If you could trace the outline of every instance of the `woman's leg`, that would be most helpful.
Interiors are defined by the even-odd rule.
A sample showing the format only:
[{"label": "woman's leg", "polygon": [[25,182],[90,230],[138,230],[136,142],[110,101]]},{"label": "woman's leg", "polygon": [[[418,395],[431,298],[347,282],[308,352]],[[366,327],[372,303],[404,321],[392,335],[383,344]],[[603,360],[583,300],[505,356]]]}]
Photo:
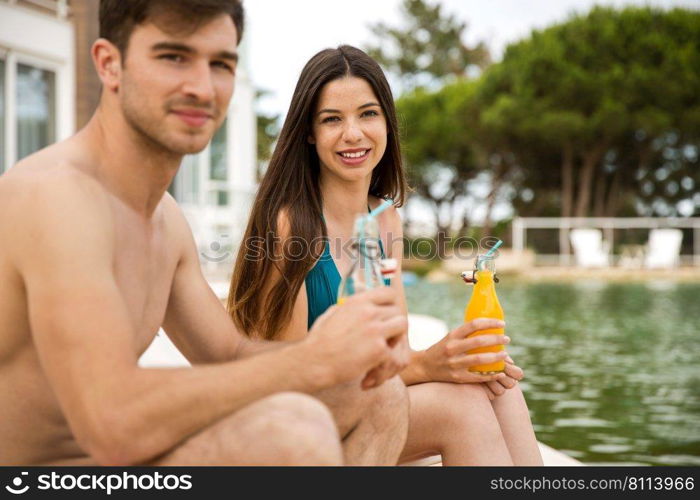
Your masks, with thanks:
[{"label": "woman's leg", "polygon": [[497,417],[501,430],[514,464],[518,466],[539,466],[543,465],[542,459],[531,422],[526,402],[519,386],[516,384],[513,388],[506,390],[504,394],[495,398],[492,402],[494,412]]},{"label": "woman's leg", "polygon": [[436,454],[442,454],[443,465],[514,465],[492,405],[484,389],[476,384],[425,383],[408,386],[410,405],[408,438],[399,463],[417,459]]}]

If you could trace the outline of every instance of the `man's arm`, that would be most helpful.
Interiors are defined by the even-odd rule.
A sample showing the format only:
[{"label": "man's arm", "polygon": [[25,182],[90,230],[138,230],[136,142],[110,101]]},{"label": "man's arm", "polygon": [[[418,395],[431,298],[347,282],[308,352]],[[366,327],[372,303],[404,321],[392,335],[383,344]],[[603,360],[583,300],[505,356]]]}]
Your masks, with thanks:
[{"label": "man's arm", "polygon": [[[353,379],[387,356],[386,338],[405,326],[397,317],[393,294],[369,295],[353,307],[324,319],[327,334],[240,361],[183,369],[141,369],[137,366],[138,350],[135,339],[135,328],[112,272],[115,234],[109,206],[97,186],[79,184],[72,179],[34,186],[16,211],[18,226],[24,229],[11,244],[10,252],[24,281],[33,340],[42,366],[78,443],[100,463],[118,465],[143,463],[173,448],[189,436],[258,399],[280,391],[315,392],[326,387]],[[370,325],[360,336],[357,332],[360,322]]]},{"label": "man's arm", "polygon": [[[181,243],[181,253],[171,289],[170,297],[163,326],[169,337],[188,360],[193,364],[225,361],[246,357],[263,352],[280,348],[287,343],[267,341],[256,337],[251,338],[238,330],[227,312],[206,281],[202,273],[195,242],[187,221],[173,199],[167,199],[167,212],[171,218],[174,232],[173,239]],[[304,312],[302,334],[293,337],[285,334],[290,327],[281,332],[281,338],[288,340],[299,340],[306,335],[306,303],[304,294],[303,300],[297,299],[294,310]]]},{"label": "man's arm", "polygon": [[168,238],[173,241],[178,253],[178,262],[175,272],[163,324],[163,328],[175,345],[192,364],[232,361],[241,349],[246,340],[237,330],[220,301],[203,276],[194,239],[188,223],[174,200],[167,193],[163,201],[168,224],[172,228]]}]

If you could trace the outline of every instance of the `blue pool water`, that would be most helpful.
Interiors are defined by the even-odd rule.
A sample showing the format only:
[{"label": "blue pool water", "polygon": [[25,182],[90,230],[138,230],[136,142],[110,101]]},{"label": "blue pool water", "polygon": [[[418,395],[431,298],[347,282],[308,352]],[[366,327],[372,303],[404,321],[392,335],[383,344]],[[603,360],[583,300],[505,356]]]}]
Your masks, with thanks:
[{"label": "blue pool water", "polygon": [[[587,281],[570,283],[525,283],[505,276],[498,286],[498,295],[506,315],[507,333],[513,339],[508,351],[527,374],[522,386],[527,398],[538,439],[588,464],[700,465],[700,283],[657,282],[626,284]],[[464,307],[471,293],[469,286],[456,279],[452,284],[434,284],[423,280],[405,288],[410,312],[440,317],[453,327],[461,322]]]}]

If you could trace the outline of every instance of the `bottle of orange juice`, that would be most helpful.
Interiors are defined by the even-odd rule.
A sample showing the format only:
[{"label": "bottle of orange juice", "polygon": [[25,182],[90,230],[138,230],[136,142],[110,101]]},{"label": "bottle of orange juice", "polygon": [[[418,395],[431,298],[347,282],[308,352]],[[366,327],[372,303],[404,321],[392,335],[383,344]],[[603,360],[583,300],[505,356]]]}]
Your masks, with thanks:
[{"label": "bottle of orange juice", "polygon": [[[504,314],[496,293],[495,286],[496,279],[495,274],[495,256],[488,253],[484,255],[479,255],[476,260],[475,269],[471,278],[467,272],[462,273],[462,278],[469,283],[475,283],[471,298],[465,309],[464,321],[467,322],[479,317],[492,318],[504,320]],[[505,361],[501,361],[493,363],[471,367],[469,371],[483,374],[493,374],[503,372],[505,368]],[[478,348],[467,352],[472,354],[503,351],[503,345]],[[503,328],[478,331],[469,336],[491,334],[504,334]]]}]

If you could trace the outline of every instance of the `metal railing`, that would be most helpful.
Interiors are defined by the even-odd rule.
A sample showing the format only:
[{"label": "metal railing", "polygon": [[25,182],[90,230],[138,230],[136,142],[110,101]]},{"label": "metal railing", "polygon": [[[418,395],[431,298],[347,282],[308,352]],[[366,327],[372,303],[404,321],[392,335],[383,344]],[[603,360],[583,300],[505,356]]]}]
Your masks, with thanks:
[{"label": "metal railing", "polygon": [[67,18],[69,13],[69,0],[0,0],[1,1],[8,4],[21,6],[48,13],[56,16],[61,19]]},{"label": "metal railing", "polygon": [[526,233],[527,229],[551,229],[559,231],[559,237],[560,253],[537,255],[541,262],[550,264],[569,265],[571,261],[571,248],[569,238],[570,230],[578,228],[597,228],[602,230],[609,248],[613,248],[614,229],[653,229],[668,228],[691,229],[693,236],[693,251],[692,256],[682,256],[683,261],[696,266],[700,266],[700,217],[627,217],[623,218],[605,217],[523,217],[525,218],[514,218],[512,227],[513,251],[522,252],[527,246]]}]

